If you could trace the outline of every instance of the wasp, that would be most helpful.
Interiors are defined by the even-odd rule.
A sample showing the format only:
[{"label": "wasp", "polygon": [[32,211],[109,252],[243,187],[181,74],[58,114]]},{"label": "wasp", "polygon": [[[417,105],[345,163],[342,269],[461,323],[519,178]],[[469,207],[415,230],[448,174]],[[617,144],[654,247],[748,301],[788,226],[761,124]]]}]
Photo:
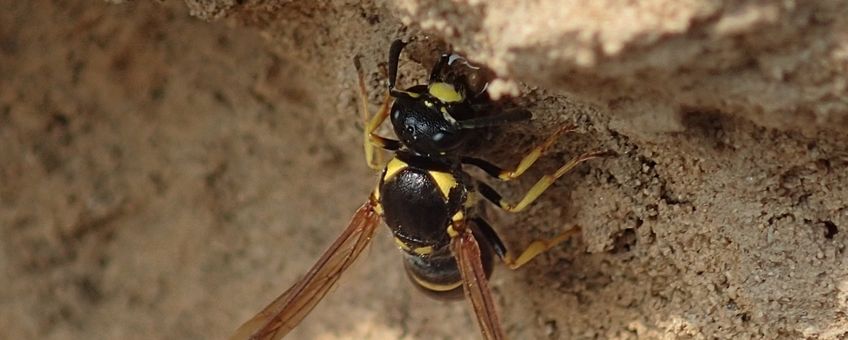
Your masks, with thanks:
[{"label": "wasp", "polygon": [[[414,285],[429,295],[440,298],[460,298],[464,295],[471,304],[484,339],[505,339],[488,283],[497,256],[510,269],[517,269],[535,257],[580,232],[577,226],[551,239],[534,241],[516,257],[506,248],[496,231],[473,210],[479,196],[508,212],[521,212],[542,194],[554,181],[585,161],[602,156],[601,152],[586,153],[567,162],[552,174],[545,174],[517,203],[510,203],[485,182],[475,179],[463,170],[463,166],[472,166],[499,180],[508,181],[519,177],[564,133],[575,129],[572,125],[561,128],[529,152],[514,169],[503,169],[485,160],[465,155],[461,148],[481,129],[530,119],[532,114],[525,110],[505,110],[491,115],[479,115],[494,104],[482,91],[476,94],[452,68],[465,59],[454,54],[443,54],[431,70],[428,83],[401,90],[395,87],[400,54],[406,43],[398,39],[390,47],[388,63],[388,89],[379,111],[369,119],[363,71],[358,58],[353,59],[358,75],[360,110],[366,120],[363,143],[367,165],[382,171],[375,189],[364,204],[356,211],[347,227],[305,276],[237,330],[231,339],[280,339],[297,326],[319,302],[368,245],[381,219],[388,226],[402,255],[406,273]],[[389,117],[397,139],[384,137],[375,132]],[[383,167],[378,163],[379,148],[393,152],[394,156]]]}]

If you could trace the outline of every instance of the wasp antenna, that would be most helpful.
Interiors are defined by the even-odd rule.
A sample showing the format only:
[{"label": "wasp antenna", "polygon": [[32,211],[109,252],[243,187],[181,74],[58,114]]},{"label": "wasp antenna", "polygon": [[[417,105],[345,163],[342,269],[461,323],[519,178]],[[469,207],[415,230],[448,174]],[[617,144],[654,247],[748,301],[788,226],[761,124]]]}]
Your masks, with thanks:
[{"label": "wasp antenna", "polygon": [[459,121],[458,124],[461,129],[473,129],[496,126],[531,119],[533,114],[526,110],[513,110],[492,116],[490,116],[475,118]]},{"label": "wasp antenna", "polygon": [[397,78],[397,72],[399,61],[399,57],[402,50],[406,45],[407,43],[402,40],[398,39],[393,42],[390,48],[389,54],[388,67],[388,75],[389,77],[388,82],[388,86],[390,90],[394,89]]}]

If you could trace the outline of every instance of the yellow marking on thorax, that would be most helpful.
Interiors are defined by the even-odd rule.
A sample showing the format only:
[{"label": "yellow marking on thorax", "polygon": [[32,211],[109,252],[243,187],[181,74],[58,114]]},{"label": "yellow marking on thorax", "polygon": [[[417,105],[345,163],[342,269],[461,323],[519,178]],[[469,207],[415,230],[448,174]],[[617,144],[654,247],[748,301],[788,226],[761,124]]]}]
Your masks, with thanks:
[{"label": "yellow marking on thorax", "polygon": [[409,166],[408,164],[402,161],[397,158],[393,158],[386,166],[386,170],[383,179],[384,182],[387,181],[394,176],[399,172]]},{"label": "yellow marking on thorax", "polygon": [[458,183],[453,175],[449,173],[436,171],[429,171],[429,173],[435,181],[438,187],[446,199],[449,198],[450,190],[458,185]]},{"label": "yellow marking on thorax", "polygon": [[448,284],[439,284],[426,281],[422,279],[415,275],[409,275],[419,285],[432,291],[441,292],[445,292],[450,291],[457,288],[461,286],[463,282],[461,280],[454,283]]},{"label": "yellow marking on thorax", "polygon": [[464,212],[461,210],[460,210],[452,216],[452,221],[455,222],[459,222],[465,219]]},{"label": "yellow marking on thorax", "polygon": [[379,183],[378,183],[374,190],[372,194],[374,201],[380,202],[380,187]]},{"label": "yellow marking on thorax", "polygon": [[382,216],[384,211],[382,205],[380,201],[380,188],[379,183],[372,192],[370,200],[374,203],[373,210],[374,212],[381,216]]},{"label": "yellow marking on thorax", "polygon": [[421,256],[425,256],[431,254],[433,251],[433,247],[431,246],[424,246],[426,247],[422,247],[414,248],[412,251],[416,254]]},{"label": "yellow marking on thorax", "polygon": [[459,102],[463,100],[463,96],[451,85],[447,83],[441,82],[437,82],[429,85],[428,90],[431,95],[443,102],[448,103]]},{"label": "yellow marking on thorax", "polygon": [[452,223],[448,226],[447,231],[447,232],[451,238],[457,237],[459,234],[454,228],[453,224]]},{"label": "yellow marking on thorax", "polygon": [[405,243],[401,240],[399,238],[395,237],[394,240],[397,246],[402,250],[406,251],[410,251],[410,247]]}]

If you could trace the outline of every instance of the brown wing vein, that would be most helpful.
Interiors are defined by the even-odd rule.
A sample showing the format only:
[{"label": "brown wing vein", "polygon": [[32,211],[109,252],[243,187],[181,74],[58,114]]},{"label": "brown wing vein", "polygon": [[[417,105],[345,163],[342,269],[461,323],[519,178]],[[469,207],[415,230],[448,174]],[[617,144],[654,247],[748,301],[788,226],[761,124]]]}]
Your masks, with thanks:
[{"label": "brown wing vein", "polygon": [[457,260],[463,280],[466,298],[470,301],[482,333],[487,340],[504,340],[505,336],[500,326],[496,309],[488,285],[485,271],[481,259],[480,248],[470,229],[467,229],[459,235],[453,238],[451,242],[452,251]]},{"label": "brown wing vein", "polygon": [[320,301],[338,280],[343,272],[353,263],[369,243],[379,222],[379,215],[374,212],[374,204],[369,200],[356,211],[349,225],[317,262],[301,280],[278,297],[255,316],[241,326],[229,340],[256,339],[268,340],[273,339],[280,339],[295,327]]}]

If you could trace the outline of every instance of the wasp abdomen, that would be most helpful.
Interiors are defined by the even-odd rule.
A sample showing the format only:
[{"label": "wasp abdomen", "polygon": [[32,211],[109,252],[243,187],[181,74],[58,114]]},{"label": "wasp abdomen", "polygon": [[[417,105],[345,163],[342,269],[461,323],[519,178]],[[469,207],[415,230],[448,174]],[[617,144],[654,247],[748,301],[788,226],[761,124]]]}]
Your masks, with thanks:
[{"label": "wasp abdomen", "polygon": [[462,277],[455,259],[448,249],[450,247],[446,247],[430,256],[419,256],[407,253],[404,254],[404,266],[409,279],[423,292],[429,296],[442,299],[458,299],[462,297]]},{"label": "wasp abdomen", "polygon": [[[404,264],[407,275],[417,288],[431,297],[441,299],[459,299],[463,297],[463,281],[460,270],[448,245],[426,256],[420,256],[404,252]],[[491,275],[493,268],[493,251],[488,242],[480,242],[481,259],[487,278]],[[475,235],[477,233],[476,227],[474,229]]]}]

